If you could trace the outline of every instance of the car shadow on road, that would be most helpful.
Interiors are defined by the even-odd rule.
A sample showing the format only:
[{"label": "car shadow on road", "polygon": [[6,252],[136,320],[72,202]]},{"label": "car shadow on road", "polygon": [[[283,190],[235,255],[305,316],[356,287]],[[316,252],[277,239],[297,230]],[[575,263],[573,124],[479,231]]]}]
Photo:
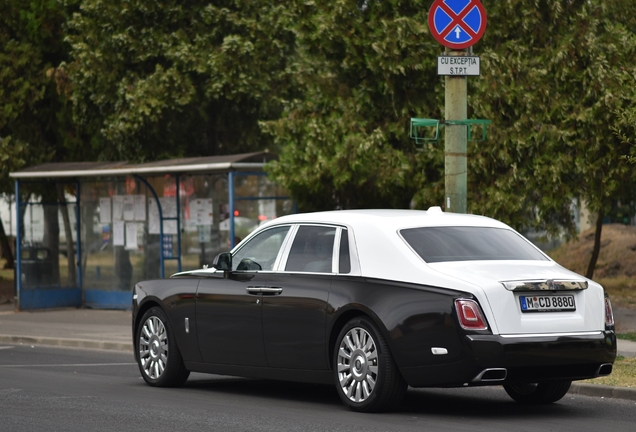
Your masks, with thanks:
[{"label": "car shadow on road", "polygon": [[[539,414],[543,417],[560,417],[572,415],[576,411],[574,407],[559,403],[547,405],[525,405],[515,402],[509,398],[501,387],[483,387],[479,388],[431,389],[409,389],[402,403],[394,410],[395,414],[457,416],[459,407],[463,418],[488,419],[530,418]],[[315,404],[325,408],[346,409],[338,397],[334,386],[253,379],[212,375],[202,375],[190,380],[183,387],[191,390],[220,393],[228,395],[272,399],[283,401]]]},{"label": "car shadow on road", "polygon": [[189,379],[183,387],[187,388],[205,391],[211,391],[235,395],[241,395],[249,397],[264,397],[274,399],[296,401],[326,405],[338,406],[342,404],[333,386],[325,385],[280,381],[209,375],[203,375],[194,379]]},{"label": "car shadow on road", "polygon": [[530,405],[518,403],[509,398],[502,387],[475,387],[473,388],[426,389],[410,389],[398,410],[400,412],[414,414],[449,416],[455,416],[460,412],[463,417],[478,419],[514,419],[531,418],[538,415],[545,417],[560,417],[572,415],[576,410],[572,407],[559,402],[545,405]]}]

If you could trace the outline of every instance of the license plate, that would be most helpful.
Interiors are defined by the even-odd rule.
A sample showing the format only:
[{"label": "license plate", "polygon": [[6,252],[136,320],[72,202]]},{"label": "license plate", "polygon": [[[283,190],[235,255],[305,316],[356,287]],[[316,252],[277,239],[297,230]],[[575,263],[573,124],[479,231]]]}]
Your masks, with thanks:
[{"label": "license plate", "polygon": [[576,310],[574,295],[553,295],[549,296],[541,295],[533,295],[531,296],[519,296],[522,312],[541,312],[564,311],[572,311]]}]

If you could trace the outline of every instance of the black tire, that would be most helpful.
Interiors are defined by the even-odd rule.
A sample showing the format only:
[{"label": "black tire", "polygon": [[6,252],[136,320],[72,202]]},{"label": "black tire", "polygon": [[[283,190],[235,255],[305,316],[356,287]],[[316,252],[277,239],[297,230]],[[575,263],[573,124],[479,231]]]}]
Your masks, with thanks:
[{"label": "black tire", "polygon": [[144,314],[136,331],[135,347],[138,366],[142,376],[146,383],[152,386],[163,387],[174,387],[181,386],[187,379],[190,373],[185,367],[171,326],[164,312],[158,307],[153,307]]},{"label": "black tire", "polygon": [[404,396],[407,386],[394,361],[384,338],[375,325],[367,317],[358,317],[349,321],[343,328],[338,336],[334,350],[333,372],[335,384],[340,398],[349,409],[360,412],[378,412],[390,410],[400,403]]},{"label": "black tire", "polygon": [[511,398],[520,403],[527,404],[547,404],[555,402],[563,398],[570,388],[571,381],[556,381],[554,382],[526,383],[516,383],[504,384],[504,389]]}]

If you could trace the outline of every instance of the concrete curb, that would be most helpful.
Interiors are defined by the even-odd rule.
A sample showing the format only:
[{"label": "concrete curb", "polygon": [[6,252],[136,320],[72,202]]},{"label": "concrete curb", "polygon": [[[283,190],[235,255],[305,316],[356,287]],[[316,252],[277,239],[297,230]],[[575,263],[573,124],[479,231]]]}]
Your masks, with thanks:
[{"label": "concrete curb", "polygon": [[568,393],[573,394],[578,394],[588,396],[604,398],[616,398],[636,401],[636,388],[624,387],[617,387],[583,383],[572,383],[572,384]]},{"label": "concrete curb", "polygon": [[55,346],[60,347],[68,347],[94,349],[109,350],[128,352],[133,352],[133,348],[132,343],[127,343],[103,341],[86,340],[80,339],[67,339],[40,337],[5,335],[0,335],[0,343]]}]

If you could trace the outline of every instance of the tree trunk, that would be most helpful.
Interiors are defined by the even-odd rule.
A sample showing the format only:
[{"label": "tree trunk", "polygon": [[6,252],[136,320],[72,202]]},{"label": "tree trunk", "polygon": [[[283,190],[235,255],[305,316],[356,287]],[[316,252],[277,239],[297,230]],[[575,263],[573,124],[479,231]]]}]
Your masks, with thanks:
[{"label": "tree trunk", "polygon": [[2,257],[6,260],[5,269],[14,269],[14,255],[10,244],[2,223],[0,221],[0,246]]},{"label": "tree trunk", "polygon": [[[28,203],[30,199],[31,195],[28,193],[22,201],[16,198],[16,205],[19,221],[20,228],[19,231],[19,236],[23,243],[24,242],[25,234],[25,221],[26,213],[28,205],[25,203]],[[21,202],[24,205],[20,205]],[[17,239],[17,232],[16,237]]]},{"label": "tree trunk", "polygon": [[601,241],[601,237],[604,214],[602,207],[598,212],[595,231],[594,242],[592,253],[587,270],[586,275],[587,278],[592,279],[597,261],[600,253]]},{"label": "tree trunk", "polygon": [[60,203],[63,220],[66,242],[68,269],[68,282],[70,287],[77,287],[77,278],[75,254],[75,250],[72,235],[72,233],[67,203],[64,194],[64,186],[59,184],[57,185],[58,197],[58,202]]},{"label": "tree trunk", "polygon": [[46,276],[42,279],[47,279],[44,286],[53,286],[60,285],[59,252],[59,232],[58,209],[58,205],[53,204],[53,194],[48,194],[43,196],[42,200],[44,204],[42,205],[44,218],[44,225],[43,246],[48,249],[50,256],[49,264],[50,268],[47,265]]}]

